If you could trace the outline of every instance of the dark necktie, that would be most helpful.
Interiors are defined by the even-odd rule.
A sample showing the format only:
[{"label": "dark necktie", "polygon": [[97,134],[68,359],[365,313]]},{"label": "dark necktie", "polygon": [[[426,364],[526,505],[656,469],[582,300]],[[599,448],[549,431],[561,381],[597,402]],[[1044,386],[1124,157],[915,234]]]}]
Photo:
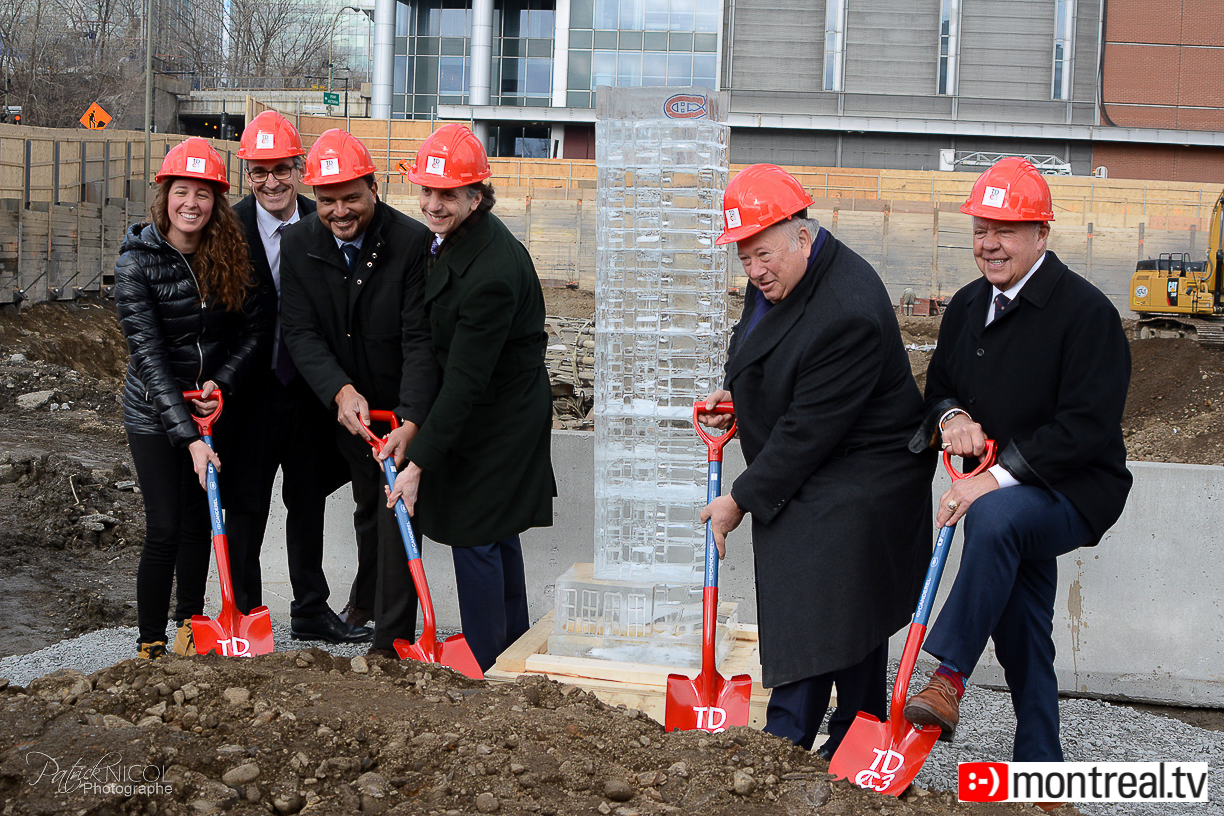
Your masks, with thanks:
[{"label": "dark necktie", "polygon": [[357,257],[359,250],[357,246],[353,244],[345,243],[341,248],[347,260],[347,270],[350,275],[356,267]]},{"label": "dark necktie", "polygon": [[[296,367],[288,350],[285,342],[283,322],[279,329],[276,349],[277,359],[274,374],[283,385],[288,386],[296,373]],[[279,237],[289,225],[288,223],[281,223],[276,229],[276,233]]]},{"label": "dark necktie", "polygon": [[994,298],[995,308],[994,319],[998,319],[1007,308],[1012,299],[1001,293]]},{"label": "dark necktie", "polygon": [[442,237],[435,235],[430,247],[430,252],[431,256],[436,257],[440,254],[440,251],[443,241]]}]

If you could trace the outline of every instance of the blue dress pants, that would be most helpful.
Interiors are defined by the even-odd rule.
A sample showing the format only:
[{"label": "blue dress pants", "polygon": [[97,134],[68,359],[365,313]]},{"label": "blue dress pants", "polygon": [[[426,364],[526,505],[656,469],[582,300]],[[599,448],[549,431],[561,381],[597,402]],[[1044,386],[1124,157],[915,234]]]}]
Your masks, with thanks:
[{"label": "blue dress pants", "polygon": [[889,643],[885,641],[854,666],[774,687],[768,705],[765,732],[787,739],[806,750],[811,750],[827,710],[833,683],[837,685],[838,705],[829,720],[829,739],[822,748],[831,754],[837,749],[857,714],[862,711],[872,715],[883,721],[887,718],[886,673]]},{"label": "blue dress pants", "polygon": [[1094,534],[1083,516],[1058,492],[1032,486],[1020,485],[989,492],[973,502],[963,521],[965,536],[960,567],[951,591],[926,640],[924,650],[969,677],[990,639],[993,643],[1011,693],[1017,721],[1013,750],[1013,761],[1061,761],[1063,756],[1059,738],[1058,687],[1054,669],[1053,614],[1057,584],[1056,557],[1094,542]]},{"label": "blue dress pants", "polygon": [[490,669],[500,654],[530,628],[523,557],[519,536],[515,535],[489,545],[452,548],[462,627],[466,640],[483,671]]}]

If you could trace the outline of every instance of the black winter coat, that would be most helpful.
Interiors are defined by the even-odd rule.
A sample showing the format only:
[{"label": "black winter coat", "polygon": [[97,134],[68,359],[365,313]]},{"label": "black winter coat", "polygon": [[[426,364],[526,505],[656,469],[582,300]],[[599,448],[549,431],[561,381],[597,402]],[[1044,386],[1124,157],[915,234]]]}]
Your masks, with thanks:
[{"label": "black winter coat", "polygon": [[[439,370],[430,351],[430,337],[423,306],[425,253],[432,236],[424,226],[379,200],[365,235],[351,281],[346,261],[331,232],[314,213],[283,232],[281,248],[281,314],[286,340],[298,370],[322,402],[335,414],[335,396],[345,384],[352,384],[374,410],[394,410],[400,419],[423,425],[437,390]],[[350,462],[373,463],[366,441],[342,431],[341,447]]]},{"label": "black winter coat", "polygon": [[756,302],[756,290],[750,286],[744,313],[732,336],[724,386],[732,392],[747,469],[732,483],[731,495],[751,516],[763,685],[774,687],[855,665],[909,621],[915,608],[932,542],[930,490],[935,460],[932,452],[912,453],[905,447],[921,421],[921,397],[913,378],[891,302],[877,274],[867,262],[830,235],[792,292],[767,312],[746,338]]},{"label": "black winter coat", "polygon": [[993,297],[991,283],[983,277],[961,288],[951,300],[942,319],[937,348],[928,367],[923,426],[911,442],[911,449],[923,449],[938,442],[938,418],[951,407],[962,407],[999,446],[998,462],[1021,483],[1053,489],[1063,494],[1087,520],[1098,540],[1120,516],[1131,486],[1121,425],[1131,368],[1129,346],[1117,311],[1101,291],[1065,266],[1052,251],[1005,311],[987,326],[986,314]]},{"label": "black winter coat", "polygon": [[551,391],[545,360],[545,307],[540,283],[528,251],[490,211],[451,235],[428,272],[425,300],[430,320],[433,352],[443,372],[441,388],[430,415],[409,448],[408,458],[423,469],[417,519],[425,536],[453,547],[488,545],[536,526],[552,526],[552,499],[556,494],[550,454],[552,420]]},{"label": "black winter coat", "polygon": [[129,351],[123,401],[125,429],[134,434],[166,433],[174,445],[185,446],[201,437],[181,392],[200,389],[206,380],[214,380],[225,397],[231,397],[255,368],[269,365],[271,319],[252,292],[240,313],[201,300],[198,282],[184,255],[167,242],[152,223],[132,226],[124,239],[115,270],[115,301]]}]

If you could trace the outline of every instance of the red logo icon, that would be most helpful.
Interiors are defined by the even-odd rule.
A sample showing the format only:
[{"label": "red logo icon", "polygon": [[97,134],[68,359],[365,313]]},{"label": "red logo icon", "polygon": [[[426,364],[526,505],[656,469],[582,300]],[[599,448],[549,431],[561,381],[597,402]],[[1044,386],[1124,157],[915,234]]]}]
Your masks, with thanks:
[{"label": "red logo icon", "polygon": [[958,764],[958,791],[960,802],[991,802],[1007,800],[1009,795],[1008,764],[1000,762],[970,762]]},{"label": "red logo icon", "polygon": [[705,97],[697,95],[677,94],[667,99],[664,105],[665,115],[670,118],[683,119],[701,118],[707,115],[707,105]]}]

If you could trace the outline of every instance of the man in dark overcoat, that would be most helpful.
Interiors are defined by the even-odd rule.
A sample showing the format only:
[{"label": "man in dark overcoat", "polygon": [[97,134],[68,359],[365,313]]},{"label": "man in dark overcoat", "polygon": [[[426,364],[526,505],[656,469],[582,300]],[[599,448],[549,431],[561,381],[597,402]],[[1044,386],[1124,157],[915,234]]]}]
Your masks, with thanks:
[{"label": "man in dark overcoat", "polygon": [[410,446],[390,501],[403,497],[427,537],[452,547],[463,633],[483,671],[491,667],[500,653],[530,628],[520,533],[529,528],[552,525],[552,500],[557,492],[549,453],[552,421],[551,390],[545,363],[545,310],[541,285],[527,250],[491,211],[495,202],[487,157],[478,138],[462,125],[444,125],[424,142],[408,178],[421,186],[420,206],[427,225],[434,233],[425,292],[434,354],[442,371],[441,387],[431,413]]},{"label": "man in dark overcoat", "polygon": [[[755,165],[735,176],[724,196],[725,230],[718,243],[733,242],[750,281],[742,317],[732,334],[723,389],[710,396],[706,406],[732,398],[748,467],[729,490],[704,509],[722,553],[726,534],[751,512],[763,684],[773,688],[765,730],[810,749],[826,712],[832,684],[836,681],[838,706],[820,753],[831,758],[859,710],[886,719],[888,638],[906,624],[914,610],[931,547],[930,485],[936,456],[931,452],[912,453],[906,448],[921,419],[921,403],[888,294],[873,267],[805,215],[811,200],[796,179],[773,165]],[[730,422],[708,413],[705,422],[717,428]]]},{"label": "man in dark overcoat", "polygon": [[1054,211],[1048,184],[1029,162],[1010,156],[981,175],[961,211],[973,217],[973,253],[983,276],[956,292],[943,316],[938,343],[928,370],[923,426],[910,445],[915,451],[939,446],[961,456],[982,456],[987,438],[998,444],[997,464],[978,476],[957,482],[940,499],[937,522],[942,525],[965,519],[963,554],[954,584],[923,648],[942,662],[927,687],[908,702],[904,716],[913,723],[939,725],[942,739],[950,739],[959,719],[959,704],[966,682],[990,639],[1011,691],[1017,722],[1012,758],[1017,761],[1060,761],[1058,694],[1052,634],[1058,556],[1082,546],[1094,546],[1122,513],[1131,484],[1121,426],[1130,373],[1129,347],[1116,309],[1099,290],[1066,267],[1046,246]]},{"label": "man in dark overcoat", "polygon": [[[243,133],[239,152],[252,192],[233,208],[246,236],[256,288],[268,313],[277,315],[271,365],[253,377],[248,391],[225,406],[232,423],[224,445],[229,466],[222,487],[236,606],[244,613],[263,604],[260,557],[277,471],[281,471],[288,570],[293,596],[290,608],[292,637],[337,643],[371,641],[372,629],[342,620],[328,605],[330,590],[323,567],[325,498],[349,480],[349,468],[335,443],[334,419],[297,371],[283,337],[280,315],[280,242],[283,231],[316,210],[314,202],[298,193],[304,151],[297,129],[280,114],[269,110],[257,115]],[[373,590],[365,607],[373,607]]]},{"label": "man in dark overcoat", "polygon": [[350,465],[359,548],[367,539],[360,531],[377,530],[377,552],[361,552],[358,557],[376,566],[373,655],[394,658],[396,638],[414,640],[417,599],[395,515],[385,507],[383,471],[371,455],[369,410],[393,410],[403,424],[389,435],[389,449],[401,452],[424,422],[437,389],[438,368],[430,352],[430,339],[423,306],[425,255],[429,234],[420,224],[378,200],[373,161],[364,145],[349,133],[335,129],[321,135],[307,156],[303,182],[313,185],[318,211],[284,233],[282,263],[282,310],[287,341],[295,363],[319,399],[336,411],[338,445]]}]

